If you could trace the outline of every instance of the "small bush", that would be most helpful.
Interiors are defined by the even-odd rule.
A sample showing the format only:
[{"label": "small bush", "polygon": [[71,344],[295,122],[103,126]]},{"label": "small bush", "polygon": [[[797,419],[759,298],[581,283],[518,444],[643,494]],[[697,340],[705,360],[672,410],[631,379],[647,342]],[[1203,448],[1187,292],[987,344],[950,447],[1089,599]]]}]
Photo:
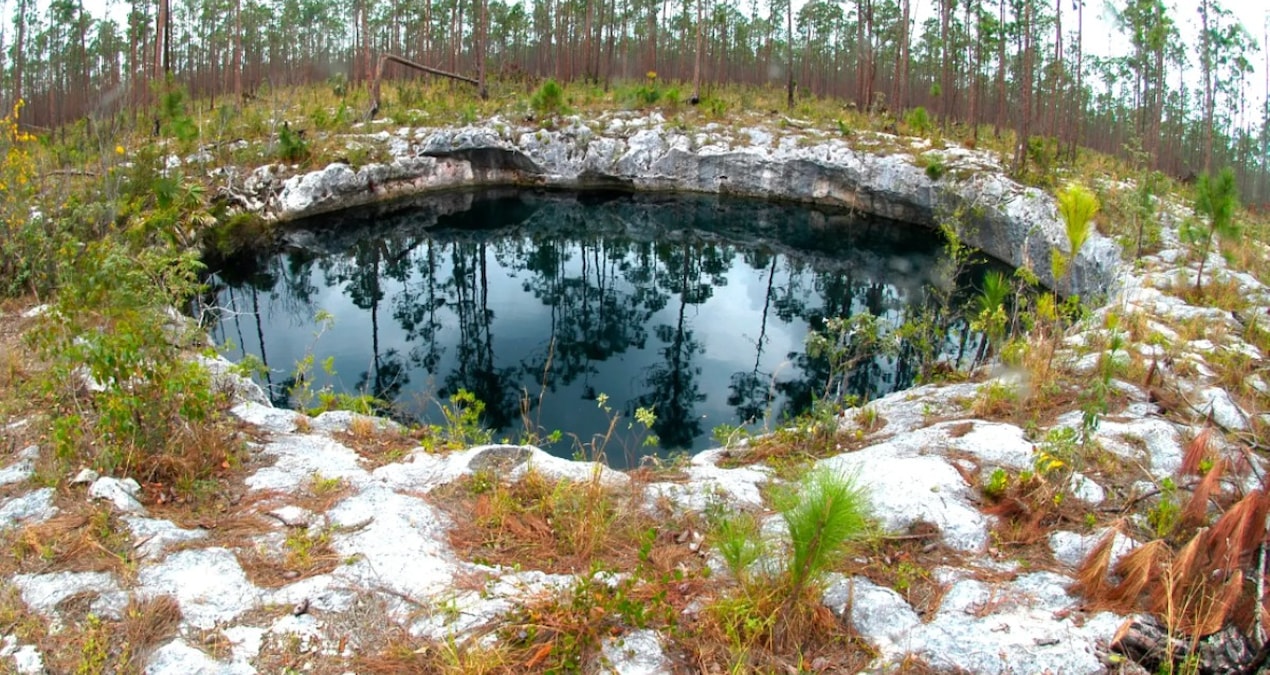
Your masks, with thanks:
[{"label": "small bush", "polygon": [[563,88],[553,79],[547,79],[531,97],[530,104],[535,113],[544,116],[555,116],[567,113]]},{"label": "small bush", "polygon": [[926,164],[924,169],[927,176],[933,181],[937,181],[947,174],[947,166],[941,156],[937,155],[929,155],[925,156]]},{"label": "small bush", "polygon": [[909,111],[905,117],[905,124],[910,134],[923,137],[928,136],[933,130],[933,124],[928,113],[924,107],[919,106]]},{"label": "small bush", "polygon": [[278,131],[278,154],[281,159],[290,162],[299,162],[308,158],[310,153],[309,146],[301,134],[292,130],[285,121]]}]

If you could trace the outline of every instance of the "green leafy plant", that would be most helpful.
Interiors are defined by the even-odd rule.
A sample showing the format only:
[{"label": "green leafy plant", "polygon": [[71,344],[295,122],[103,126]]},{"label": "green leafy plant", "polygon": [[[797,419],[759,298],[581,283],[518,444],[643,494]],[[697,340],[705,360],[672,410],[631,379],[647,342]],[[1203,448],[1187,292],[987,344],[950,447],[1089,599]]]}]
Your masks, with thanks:
[{"label": "green leafy plant", "polygon": [[866,533],[869,510],[867,494],[854,478],[828,469],[819,469],[811,472],[800,482],[797,499],[780,512],[788,527],[791,544],[791,554],[787,570],[789,602],[799,597],[804,588],[820,579],[848,542]]},{"label": "green leafy plant", "polygon": [[482,418],[486,405],[472,392],[465,389],[460,389],[450,397],[448,405],[441,407],[446,423],[445,433],[449,442],[460,447],[487,444],[492,440],[492,431],[484,427]]},{"label": "green leafy plant", "polygon": [[[200,265],[191,253],[176,253],[156,247],[133,251],[108,238],[65,253],[58,270],[60,292],[41,329],[33,334],[33,342],[50,364],[46,377],[46,390],[88,427],[77,432],[64,428],[59,435],[68,442],[77,440],[91,444],[92,464],[101,471],[119,471],[149,479],[160,457],[185,454],[177,449],[190,441],[190,424],[206,421],[217,411],[217,401],[207,370],[181,357],[180,349],[190,338],[189,328],[169,308],[182,302],[198,287],[197,276]],[[73,449],[64,446],[58,452],[69,457]]]},{"label": "green leafy plant", "polygon": [[918,106],[909,111],[904,118],[905,124],[909,131],[912,135],[924,137],[929,135],[933,130],[934,126],[927,111],[924,107]]},{"label": "green leafy plant", "polygon": [[861,363],[878,356],[892,353],[896,346],[894,341],[887,338],[881,321],[871,313],[863,312],[848,318],[833,318],[826,320],[823,329],[809,334],[806,340],[806,348],[809,358],[824,358],[829,363],[829,373],[822,396],[824,400],[838,401],[843,397],[846,386],[845,378]]},{"label": "green leafy plant", "polygon": [[925,164],[924,170],[926,175],[933,181],[939,181],[947,172],[947,166],[942,156],[934,153],[930,153],[922,157]]},{"label": "green leafy plant", "polygon": [[1199,225],[1190,220],[1182,229],[1182,236],[1199,258],[1199,266],[1195,286],[1196,293],[1202,293],[1202,286],[1204,269],[1214,236],[1231,240],[1239,235],[1239,226],[1234,220],[1234,213],[1239,204],[1234,172],[1230,167],[1225,167],[1215,178],[1206,173],[1201,175],[1196,187],[1195,213],[1205,217],[1205,222]]},{"label": "green leafy plant", "polygon": [[1097,198],[1092,192],[1080,185],[1073,183],[1058,192],[1057,196],[1059,213],[1064,222],[1069,250],[1068,254],[1054,249],[1051,253],[1051,271],[1056,284],[1067,278],[1069,293],[1071,289],[1070,275],[1073,262],[1088,239],[1092,231],[1092,221],[1100,206]]},{"label": "green leafy plant", "polygon": [[277,145],[279,158],[289,162],[299,162],[307,159],[311,155],[308,143],[301,134],[291,129],[289,124],[284,122],[278,131],[278,141]]},{"label": "green leafy plant", "polygon": [[567,110],[563,88],[556,80],[548,78],[530,98],[530,105],[534,112],[542,116],[556,116],[566,114]]},{"label": "green leafy plant", "polygon": [[715,545],[733,577],[739,580],[748,579],[749,569],[766,551],[766,546],[761,537],[760,523],[753,513],[746,511],[738,511],[724,515],[715,522],[713,530]]},{"label": "green leafy plant", "polygon": [[163,129],[168,136],[183,142],[190,142],[197,138],[200,132],[197,125],[186,109],[184,90],[178,87],[168,89],[162,96],[160,103],[160,117]]},{"label": "green leafy plant", "polygon": [[996,468],[990,475],[988,481],[982,486],[982,491],[985,496],[991,499],[998,499],[1004,495],[1009,485],[1009,475],[1003,468]]},{"label": "green leafy plant", "polygon": [[988,346],[1001,344],[1005,340],[1009,318],[1006,311],[1006,302],[1011,290],[1010,284],[1003,272],[991,271],[984,276],[982,289],[975,299],[975,307],[977,313],[971,324],[972,329],[983,333],[986,340],[982,354],[986,355]]}]

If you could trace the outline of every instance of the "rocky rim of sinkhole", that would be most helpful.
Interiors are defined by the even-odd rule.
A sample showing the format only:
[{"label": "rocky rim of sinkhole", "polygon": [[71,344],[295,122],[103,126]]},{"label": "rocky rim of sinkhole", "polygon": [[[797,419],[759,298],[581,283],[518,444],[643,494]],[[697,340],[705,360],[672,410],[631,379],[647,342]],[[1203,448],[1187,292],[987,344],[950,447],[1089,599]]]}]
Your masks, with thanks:
[{"label": "rocky rim of sinkhole", "polygon": [[[773,466],[741,463],[746,446],[706,450],[675,466],[627,473],[553,457],[533,447],[494,445],[441,453],[405,448],[391,460],[365,452],[366,441],[400,434],[389,422],[336,411],[315,417],[271,407],[259,387],[236,376],[225,361],[201,357],[236,400],[232,413],[250,431],[250,469],[220,522],[176,524],[130,480],[80,473],[63,490],[31,484],[41,446],[22,448],[0,467],[0,528],[20,534],[91,502],[108,506],[135,553],[125,571],[42,570],[4,581],[25,609],[55,630],[91,615],[116,619],[138,602],[170,597],[180,611],[176,633],[146,657],[150,673],[247,673],[286,667],[337,669],[389,629],[437,642],[489,639],[488,627],[533,599],[565,592],[593,572],[544,571],[534,560],[501,567],[458,556],[450,538],[454,520],[439,495],[474,473],[512,481],[528,473],[625,490],[669,523],[696,522],[710,508],[749,509],[762,516],[772,539],[781,540],[784,526],[765,501],[764,486],[783,481]],[[1073,402],[1038,429],[976,415],[976,404],[994,389],[1029,386],[1015,373],[1000,369],[973,382],[923,385],[870,402],[868,415],[845,410],[838,423],[849,447],[817,464],[855,474],[868,489],[874,516],[886,531],[920,542],[882,562],[895,570],[911,560],[912,579],[868,578],[867,551],[856,553],[857,572],[832,576],[822,602],[877,650],[870,670],[884,671],[910,657],[948,671],[1093,673],[1133,667],[1110,653],[1112,640],[1133,616],[1091,610],[1069,592],[1075,568],[1106,532],[1074,521],[1053,525],[1025,556],[999,544],[979,487],[998,468],[1013,472],[1034,470],[1041,441],[1057,429],[1080,429],[1083,415]],[[342,164],[284,179],[290,169],[274,164],[249,173],[205,166],[198,156],[173,161],[206,170],[249,207],[284,218],[472,182],[580,186],[621,174],[637,189],[722,189],[708,165],[755,173],[753,188],[733,191],[767,197],[797,183],[818,185],[816,195],[789,194],[880,211],[883,196],[923,195],[928,209],[948,190],[992,189],[994,210],[1015,213],[1055,244],[1053,201],[1004,177],[992,155],[959,149],[935,150],[966,172],[958,187],[936,186],[908,152],[870,155],[816,130],[753,127],[701,131],[697,138],[668,126],[657,116],[618,114],[585,124],[575,119],[559,131],[530,130],[497,119],[482,127],[369,132],[348,142],[388,144],[393,161],[356,170]],[[1241,490],[1255,485],[1266,468],[1263,459],[1242,449],[1241,435],[1257,424],[1218,383],[1217,357],[1242,353],[1256,363],[1265,355],[1241,338],[1244,320],[1228,311],[1190,305],[1178,296],[1196,275],[1175,233],[1187,210],[1165,204],[1162,250],[1132,266],[1115,263],[1115,246],[1101,237],[1083,254],[1089,287],[1105,290],[1107,301],[1067,336],[1053,362],[1067,371],[1091,377],[1108,347],[1107,315],[1141,316],[1143,329],[1159,339],[1133,341],[1111,357],[1151,364],[1173,393],[1166,416],[1154,389],[1116,378],[1117,402],[1093,435],[1114,473],[1092,464],[1073,474],[1062,493],[1087,507],[1143,517],[1166,478],[1189,490],[1179,474],[1185,444],[1209,426],[1214,453],[1248,467]],[[668,636],[628,626],[605,640],[590,670],[620,673],[676,672],[684,667]],[[262,558],[278,558],[290,536],[322,538],[331,563],[300,572],[273,562],[271,574],[247,573]],[[1266,313],[1270,292],[1252,276],[1230,270],[1215,252],[1206,267],[1249,302],[1248,316]],[[690,530],[658,532],[656,543],[699,559],[719,577],[727,574],[717,554]],[[44,672],[44,654],[10,634],[0,644],[0,658],[19,672]],[[869,191],[814,179],[852,166]],[[502,156],[491,161],[490,147],[532,158],[533,169]],[[929,143],[879,135],[878,147]],[[1116,539],[1115,557],[1139,544],[1127,536]],[[1264,392],[1270,383],[1250,372],[1246,385]],[[41,420],[7,420],[5,434]],[[255,524],[241,533],[228,525],[247,519]],[[702,605],[689,602],[683,621]]]}]

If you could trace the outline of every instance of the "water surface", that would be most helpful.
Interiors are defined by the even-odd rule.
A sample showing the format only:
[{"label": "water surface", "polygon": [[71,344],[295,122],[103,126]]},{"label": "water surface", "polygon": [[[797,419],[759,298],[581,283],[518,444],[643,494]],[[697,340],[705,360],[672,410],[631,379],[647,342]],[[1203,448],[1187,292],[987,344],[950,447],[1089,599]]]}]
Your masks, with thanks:
[{"label": "water surface", "polygon": [[[928,284],[947,284],[948,266],[939,237],[929,229],[805,206],[707,196],[492,191],[447,193],[417,201],[305,222],[281,252],[217,271],[211,280],[217,304],[226,310],[213,331],[231,359],[254,353],[270,368],[263,380],[277,404],[286,404],[296,364],[308,354],[332,361],[334,376],[315,368],[311,385],[372,394],[393,404],[399,416],[439,422],[441,401],[464,388],[486,403],[486,424],[513,441],[528,428],[564,436],[551,450],[566,455],[608,428],[612,414],[624,415],[609,450],[609,461],[622,466],[639,454],[640,435],[627,430],[627,418],[640,406],[655,411],[654,430],[664,449],[704,449],[717,424],[771,427],[825,393],[828,363],[806,356],[804,340],[828,318],[872,312],[894,328],[926,302]],[[903,356],[870,358],[830,391],[872,398],[913,384],[913,363]],[[963,328],[957,327],[942,346],[952,357],[974,351]],[[321,311],[333,317],[325,331],[315,319]],[[610,413],[596,404],[606,394]]]}]

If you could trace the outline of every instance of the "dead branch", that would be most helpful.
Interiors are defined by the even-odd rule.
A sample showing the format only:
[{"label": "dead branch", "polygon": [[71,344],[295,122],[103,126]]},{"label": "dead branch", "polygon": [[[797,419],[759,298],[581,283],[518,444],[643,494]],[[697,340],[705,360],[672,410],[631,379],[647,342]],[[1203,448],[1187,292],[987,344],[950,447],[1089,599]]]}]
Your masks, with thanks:
[{"label": "dead branch", "polygon": [[369,118],[373,119],[378,113],[380,105],[380,85],[385,65],[390,62],[396,63],[419,71],[467,83],[480,88],[481,84],[478,80],[465,76],[429,67],[393,54],[382,54],[379,58],[372,84],[371,103]]},{"label": "dead branch", "polygon": [[71,176],[92,177],[96,177],[98,174],[92,171],[75,169],[61,169],[57,170],[51,170],[42,174],[40,178],[41,180],[55,176]]}]

